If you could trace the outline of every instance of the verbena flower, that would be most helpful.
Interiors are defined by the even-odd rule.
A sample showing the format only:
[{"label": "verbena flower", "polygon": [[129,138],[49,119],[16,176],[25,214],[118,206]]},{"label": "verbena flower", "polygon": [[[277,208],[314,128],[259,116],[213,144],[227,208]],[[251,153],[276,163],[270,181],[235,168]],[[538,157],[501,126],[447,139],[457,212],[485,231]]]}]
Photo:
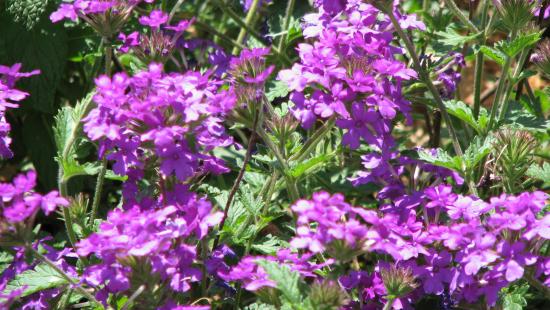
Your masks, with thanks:
[{"label": "verbena flower", "polygon": [[21,63],[16,63],[15,65],[9,66],[0,65],[0,158],[10,158],[14,155],[10,149],[11,139],[9,135],[11,127],[6,118],[6,113],[8,109],[19,107],[18,103],[26,98],[29,94],[23,91],[16,89],[15,86],[17,80],[39,74],[40,70],[34,70],[28,73],[20,72],[21,67]]},{"label": "verbena flower", "polygon": [[220,83],[211,78],[211,71],[204,74],[192,71],[182,74],[165,74],[159,64],[151,64],[147,70],[130,77],[123,73],[116,74],[111,78],[103,76],[96,79],[97,93],[93,98],[98,105],[85,119],[84,129],[90,139],[99,142],[101,154],[106,154],[107,158],[115,161],[113,169],[116,173],[130,177],[124,186],[129,192],[124,195],[130,198],[130,202],[134,200],[138,182],[150,167],[158,167],[161,173],[159,177],[153,177],[152,182],[159,182],[164,197],[171,194],[175,184],[185,182],[198,173],[213,173],[217,174],[228,171],[220,160],[208,154],[213,148],[227,146],[232,143],[232,139],[226,134],[222,123],[223,117],[230,112],[234,104],[234,98],[229,91],[220,90]]}]

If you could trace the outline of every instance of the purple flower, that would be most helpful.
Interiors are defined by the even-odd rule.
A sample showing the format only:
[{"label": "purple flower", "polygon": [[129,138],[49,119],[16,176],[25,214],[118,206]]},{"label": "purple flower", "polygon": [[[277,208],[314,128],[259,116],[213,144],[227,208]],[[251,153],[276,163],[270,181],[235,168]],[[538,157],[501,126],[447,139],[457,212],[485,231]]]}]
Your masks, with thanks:
[{"label": "purple flower", "polygon": [[152,11],[151,11],[149,16],[143,16],[139,18],[140,25],[141,24],[155,29],[159,29],[161,25],[165,24],[168,20],[168,14],[167,14],[161,10],[154,10]]}]

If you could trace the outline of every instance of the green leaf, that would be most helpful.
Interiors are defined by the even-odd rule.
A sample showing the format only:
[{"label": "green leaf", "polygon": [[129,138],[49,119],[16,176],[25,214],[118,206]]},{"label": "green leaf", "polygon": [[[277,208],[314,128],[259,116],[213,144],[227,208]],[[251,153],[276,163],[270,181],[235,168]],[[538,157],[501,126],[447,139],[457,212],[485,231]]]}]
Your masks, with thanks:
[{"label": "green leaf", "polygon": [[504,296],[503,305],[503,310],[521,310],[524,308],[523,307],[527,306],[527,302],[525,298],[520,294],[508,294]]},{"label": "green leaf", "polygon": [[435,156],[428,152],[424,150],[419,151],[418,155],[421,160],[425,161],[434,165],[444,167],[453,170],[458,171],[462,171],[462,164],[463,162],[461,158],[457,157],[452,157],[445,151],[441,149],[437,149],[437,155]]},{"label": "green leaf", "polygon": [[29,108],[50,114],[55,113],[57,109],[55,99],[55,93],[64,72],[67,59],[67,35],[62,23],[54,24],[47,18],[42,18],[38,24],[30,31],[23,26],[11,20],[3,13],[0,17],[0,27],[3,31],[0,41],[0,49],[5,51],[6,59],[0,59],[0,63],[22,63],[24,71],[39,69],[41,74],[21,80],[17,86],[31,94],[22,104],[22,108]]},{"label": "green leaf", "polygon": [[448,27],[445,31],[439,31],[434,33],[442,38],[439,42],[452,47],[458,46],[462,46],[467,43],[476,39],[481,35],[481,32],[476,34],[466,35],[459,34],[456,29],[452,27]]},{"label": "green leaf", "polygon": [[550,131],[550,121],[531,113],[522,107],[522,105],[515,101],[511,101],[509,109],[504,119],[504,123],[511,127],[522,129],[535,133],[544,133]]},{"label": "green leaf", "polygon": [[511,43],[505,40],[498,42],[495,46],[505,54],[513,59],[515,57],[525,49],[530,47],[539,41],[541,33],[537,32],[538,33],[534,33],[525,35],[521,34],[515,39]]},{"label": "green leaf", "polygon": [[266,235],[262,240],[258,241],[257,241],[252,245],[252,249],[259,252],[263,254],[272,255],[276,254],[277,251],[283,247],[288,247],[289,243],[275,236],[270,235]]},{"label": "green leaf", "polygon": [[304,298],[301,289],[301,285],[302,285],[299,273],[295,271],[290,270],[288,266],[280,264],[276,262],[264,260],[260,260],[256,262],[264,269],[269,276],[269,278],[277,284],[277,288],[281,291],[284,300],[292,304],[299,305]]},{"label": "green leaf", "polygon": [[478,120],[475,119],[472,109],[462,101],[452,100],[444,102],[447,108],[449,113],[454,116],[460,119],[472,127],[476,132],[480,133],[484,132],[487,127],[489,117],[486,109],[481,108],[479,113]]},{"label": "green leaf", "polygon": [[480,48],[480,52],[481,52],[486,56],[490,58],[502,66],[505,62],[506,56],[507,55],[502,52],[498,50],[491,47],[485,46],[481,46]]},{"label": "green leaf", "polygon": [[491,152],[493,144],[493,139],[490,135],[484,139],[479,136],[476,136],[471,143],[464,153],[464,161],[466,169],[470,169],[475,168],[477,164]]},{"label": "green leaf", "polygon": [[244,310],[277,310],[277,308],[275,306],[267,304],[261,303],[255,303],[245,307]]},{"label": "green leaf", "polygon": [[59,274],[59,273],[49,266],[44,264],[39,264],[34,269],[25,271],[15,276],[15,278],[7,284],[6,288],[2,294],[8,294],[16,289],[25,288],[21,296],[24,297],[43,290],[59,287],[70,283]]},{"label": "green leaf", "polygon": [[530,177],[544,182],[546,184],[550,184],[550,163],[546,162],[541,166],[537,165],[539,164],[534,164],[530,166],[526,174]]},{"label": "green leaf", "polygon": [[289,90],[286,83],[282,81],[276,80],[272,81],[270,81],[267,85],[267,91],[266,96],[270,102],[277,98],[281,98],[286,96],[289,94]]},{"label": "green leaf", "polygon": [[311,173],[315,170],[320,168],[333,158],[334,158],[335,154],[333,153],[331,154],[322,154],[318,156],[311,158],[299,163],[295,166],[290,169],[289,173],[292,177],[296,178],[300,178],[301,176],[306,175]]}]

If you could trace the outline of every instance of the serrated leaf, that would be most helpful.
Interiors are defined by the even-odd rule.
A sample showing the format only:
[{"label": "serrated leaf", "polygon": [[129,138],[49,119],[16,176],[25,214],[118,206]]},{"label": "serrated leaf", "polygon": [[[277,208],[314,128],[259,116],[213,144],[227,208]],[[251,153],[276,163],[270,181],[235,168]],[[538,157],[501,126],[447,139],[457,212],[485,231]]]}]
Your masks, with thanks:
[{"label": "serrated leaf", "polygon": [[8,294],[16,289],[25,288],[21,296],[24,297],[43,290],[59,287],[70,283],[59,274],[59,273],[49,266],[44,264],[39,264],[34,269],[25,271],[15,276],[15,278],[7,284],[6,288],[2,294]]},{"label": "serrated leaf", "polygon": [[295,178],[299,178],[304,175],[310,173],[316,169],[320,168],[322,166],[327,162],[331,160],[334,156],[334,154],[321,154],[321,155],[311,158],[299,163],[295,166],[290,169],[289,174]]},{"label": "serrated leaf", "polygon": [[447,152],[441,149],[437,149],[437,154],[434,156],[429,152],[422,150],[418,152],[419,159],[425,161],[434,165],[444,167],[453,170],[458,171],[462,171],[462,159],[458,157],[454,157],[450,156]]},{"label": "serrated leaf", "polygon": [[508,294],[504,296],[503,301],[503,310],[521,310],[524,308],[523,307],[527,306],[527,302],[525,298],[522,295],[518,294]]},{"label": "serrated leaf", "polygon": [[273,80],[275,81],[270,81],[267,85],[267,91],[266,96],[270,102],[277,98],[281,98],[286,96],[289,94],[289,90],[287,85],[285,82],[277,80]]},{"label": "serrated leaf", "polygon": [[255,303],[248,306],[244,307],[244,310],[277,310],[277,308],[275,306],[267,304],[261,303]]},{"label": "serrated leaf", "polygon": [[539,164],[534,164],[530,166],[526,174],[530,177],[544,182],[546,184],[550,184],[550,163],[546,162],[541,166],[537,165]]},{"label": "serrated leaf", "polygon": [[482,32],[475,34],[467,35],[463,35],[457,32],[455,28],[451,27],[447,27],[446,31],[439,31],[434,34],[440,36],[439,42],[452,47],[458,46],[462,46],[467,43],[474,40],[480,36]]},{"label": "serrated leaf", "polygon": [[276,282],[277,288],[281,291],[283,299],[288,302],[292,304],[299,305],[304,298],[300,288],[301,284],[300,276],[298,272],[290,270],[288,266],[280,264],[276,262],[264,260],[260,260],[256,263],[261,266],[269,276],[272,281]]},{"label": "serrated leaf", "polygon": [[511,127],[522,129],[535,133],[544,133],[550,131],[550,121],[547,120],[541,117],[539,117],[531,113],[522,107],[522,105],[515,101],[512,101],[505,117],[504,123]]},{"label": "serrated leaf", "polygon": [[502,66],[505,62],[506,56],[507,55],[502,52],[494,48],[486,46],[481,46],[480,48],[480,52],[481,52],[486,56],[490,58]]},{"label": "serrated leaf", "polygon": [[272,255],[274,255],[277,251],[283,247],[288,247],[289,243],[275,236],[270,235],[266,235],[262,240],[256,242],[252,245],[252,249],[259,252],[263,254]]},{"label": "serrated leaf", "polygon": [[472,109],[462,101],[451,100],[445,102],[448,112],[452,115],[460,119],[472,127],[476,132],[481,133],[486,129],[489,119],[489,117],[486,109],[481,108],[477,121],[474,116]]},{"label": "serrated leaf", "polygon": [[464,153],[464,162],[467,170],[476,167],[477,164],[491,152],[493,144],[493,140],[491,136],[489,136],[484,139],[477,135],[472,141],[469,146]]},{"label": "serrated leaf", "polygon": [[540,40],[541,33],[535,33],[529,34],[523,35],[525,34],[519,34],[517,38],[516,38],[511,42],[506,41],[502,41],[498,42],[495,46],[509,57],[514,58],[525,49],[530,47]]}]

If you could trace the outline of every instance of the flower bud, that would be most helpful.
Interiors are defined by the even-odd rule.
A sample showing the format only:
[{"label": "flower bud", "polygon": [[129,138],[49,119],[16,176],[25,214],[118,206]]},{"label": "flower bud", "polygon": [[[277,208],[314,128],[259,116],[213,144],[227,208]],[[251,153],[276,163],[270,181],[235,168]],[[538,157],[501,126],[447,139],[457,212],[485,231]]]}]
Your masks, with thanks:
[{"label": "flower bud", "polygon": [[315,309],[324,310],[334,310],[339,309],[346,303],[347,297],[346,293],[344,292],[336,282],[329,280],[322,281],[317,281],[313,283],[309,296]]},{"label": "flower bud", "polygon": [[533,53],[531,57],[531,61],[535,64],[540,71],[548,77],[550,77],[550,39],[545,39],[541,41]]},{"label": "flower bud", "polygon": [[412,273],[411,269],[407,268],[392,266],[392,267],[380,270],[380,274],[387,292],[389,298],[392,299],[399,298],[407,295],[417,288],[418,284],[415,282],[415,278]]},{"label": "flower bud", "polygon": [[531,19],[532,21],[535,12],[538,6],[537,2],[532,0],[492,0],[499,13],[502,18],[502,22],[509,30],[514,31],[518,31],[524,28]]}]

